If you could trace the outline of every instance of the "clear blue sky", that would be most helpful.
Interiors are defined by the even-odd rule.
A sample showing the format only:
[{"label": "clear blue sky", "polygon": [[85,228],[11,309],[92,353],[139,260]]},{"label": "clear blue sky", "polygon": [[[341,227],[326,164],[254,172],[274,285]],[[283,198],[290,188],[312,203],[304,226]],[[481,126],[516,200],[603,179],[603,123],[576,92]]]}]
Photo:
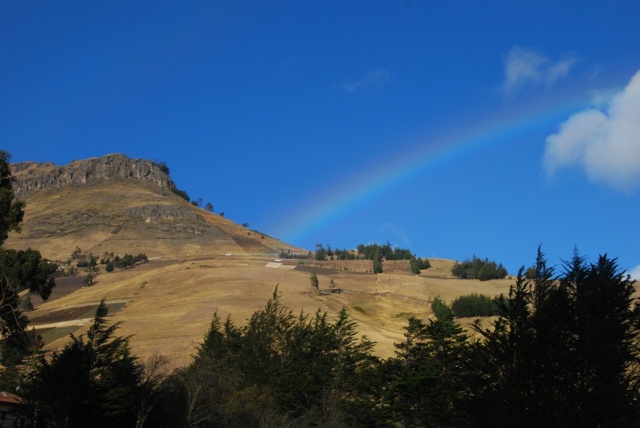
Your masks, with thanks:
[{"label": "clear blue sky", "polygon": [[176,185],[238,222],[312,251],[317,243],[345,249],[374,241],[409,248],[419,256],[462,260],[474,254],[501,262],[514,274],[521,265],[532,265],[539,244],[554,266],[571,257],[574,247],[593,262],[601,252],[617,257],[622,268],[631,270],[640,265],[640,76],[640,30],[640,2],[630,1],[125,1],[6,1],[0,4],[0,146],[13,154],[13,161],[46,161],[62,165],[74,160],[114,153],[167,162]]}]

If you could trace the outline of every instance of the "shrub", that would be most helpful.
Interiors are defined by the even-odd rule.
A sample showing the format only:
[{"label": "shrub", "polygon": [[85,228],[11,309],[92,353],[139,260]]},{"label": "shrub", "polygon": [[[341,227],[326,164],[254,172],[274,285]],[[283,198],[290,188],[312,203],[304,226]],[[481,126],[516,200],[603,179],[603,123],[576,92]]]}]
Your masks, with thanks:
[{"label": "shrub", "polygon": [[188,202],[190,201],[190,197],[188,195],[186,191],[175,188],[171,191],[175,194]]},{"label": "shrub", "polygon": [[478,279],[482,281],[493,279],[504,279],[508,274],[507,270],[501,264],[497,264],[495,261],[491,261],[486,258],[483,260],[474,255],[471,259],[466,259],[461,263],[455,262],[451,270],[452,275],[461,279]]},{"label": "shrub", "polygon": [[412,273],[416,274],[420,274],[422,269],[427,269],[431,267],[430,262],[426,259],[417,258],[413,257],[410,261],[410,268]]},{"label": "shrub", "polygon": [[452,310],[440,297],[441,296],[436,296],[431,304],[431,308],[437,320],[441,320],[441,321],[452,318],[454,314]]},{"label": "shrub", "polygon": [[451,305],[451,309],[456,317],[481,317],[497,315],[497,307],[495,303],[495,300],[485,295],[474,293],[472,295],[460,296],[453,301]]}]

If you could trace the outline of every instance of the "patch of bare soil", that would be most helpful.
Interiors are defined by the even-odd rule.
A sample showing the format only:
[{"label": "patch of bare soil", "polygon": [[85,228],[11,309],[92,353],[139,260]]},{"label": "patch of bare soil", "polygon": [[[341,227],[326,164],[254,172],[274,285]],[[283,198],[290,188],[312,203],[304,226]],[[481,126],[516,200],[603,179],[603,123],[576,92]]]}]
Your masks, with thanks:
[{"label": "patch of bare soil", "polygon": [[[75,277],[56,278],[56,285],[53,289],[48,301],[52,301],[65,296],[74,292],[84,286],[84,276],[73,276]],[[32,298],[32,301],[34,308],[41,306],[44,302],[38,297],[36,298]]]},{"label": "patch of bare soil", "polygon": [[[99,305],[95,303],[90,303],[85,305],[61,308],[45,313],[34,312],[33,316],[29,316],[30,322],[36,329],[38,324],[46,324],[63,323],[80,319],[93,318]],[[123,308],[126,303],[120,302],[115,302],[113,303],[107,303],[109,314],[113,315]]]}]

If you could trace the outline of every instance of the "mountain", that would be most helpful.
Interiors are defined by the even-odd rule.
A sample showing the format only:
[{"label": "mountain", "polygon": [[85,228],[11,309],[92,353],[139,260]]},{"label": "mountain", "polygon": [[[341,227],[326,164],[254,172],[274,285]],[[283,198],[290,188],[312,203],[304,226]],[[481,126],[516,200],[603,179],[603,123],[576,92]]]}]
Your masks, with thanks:
[{"label": "mountain", "polygon": [[[98,273],[92,273],[94,286],[83,286],[87,272],[78,267],[78,276],[57,279],[57,285],[48,303],[33,297],[35,309],[27,314],[32,325],[45,340],[47,350],[59,348],[67,341],[69,333],[84,334],[100,301],[105,298],[113,322],[121,322],[120,335],[131,335],[132,350],[143,360],[157,353],[166,356],[173,367],[186,366],[209,326],[214,312],[223,319],[229,316],[240,326],[278,290],[283,303],[295,313],[314,314],[318,309],[333,318],[344,306],[358,326],[358,331],[377,343],[375,350],[382,356],[393,356],[394,342],[403,341],[403,328],[410,316],[426,319],[431,316],[430,301],[437,295],[450,302],[455,296],[477,292],[493,295],[508,292],[509,280],[477,281],[451,278],[451,260],[430,259],[432,267],[418,275],[411,274],[408,261],[385,261],[383,274],[372,274],[371,260],[342,261],[280,258],[281,252],[306,256],[308,251],[254,231],[193,205],[176,194],[176,187],[162,164],[113,154],[102,157],[77,161],[65,166],[26,162],[12,165],[15,193],[27,203],[21,234],[13,232],[5,243],[5,248],[38,249],[46,257],[59,263],[66,269],[77,264],[76,257],[92,255],[98,258],[144,253],[150,261],[129,269],[117,269],[109,274],[101,264]],[[311,288],[310,277],[315,272],[319,280],[319,292]]]},{"label": "mountain", "polygon": [[39,249],[44,256],[52,260],[67,261],[78,246],[85,253],[92,253],[97,257],[110,252],[137,254],[143,252],[149,257],[183,256],[189,254],[278,254],[282,251],[307,254],[307,251],[247,229],[218,215],[197,207],[175,194],[176,186],[161,165],[147,160],[132,159],[120,154],[112,154],[103,157],[77,161],[61,167],[48,163],[25,162],[12,165],[15,195],[28,204],[21,234],[12,235],[6,245],[10,248],[24,249],[29,247]]}]

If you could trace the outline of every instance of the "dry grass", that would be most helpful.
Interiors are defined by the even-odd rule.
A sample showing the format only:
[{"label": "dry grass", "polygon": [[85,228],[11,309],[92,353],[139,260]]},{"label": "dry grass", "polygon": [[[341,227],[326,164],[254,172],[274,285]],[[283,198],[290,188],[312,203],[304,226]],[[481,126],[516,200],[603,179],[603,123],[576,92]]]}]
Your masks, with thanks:
[{"label": "dry grass", "polygon": [[[507,292],[510,282],[506,280],[484,282],[452,279],[446,276],[437,277],[437,270],[417,276],[406,273],[372,275],[335,269],[317,270],[321,289],[328,289],[331,279],[343,291],[339,294],[318,294],[311,290],[308,270],[291,263],[275,268],[266,266],[273,259],[264,256],[209,257],[158,259],[129,270],[99,274],[93,287],[84,287],[75,292],[39,306],[31,315],[35,326],[63,310],[69,311],[69,317],[86,317],[86,309],[95,307],[102,298],[112,304],[113,322],[122,322],[121,335],[132,335],[131,343],[135,353],[145,359],[157,351],[169,357],[176,366],[188,364],[195,348],[208,328],[213,314],[217,312],[221,318],[231,317],[236,324],[243,325],[254,311],[262,307],[271,296],[277,286],[284,304],[295,312],[315,313],[318,309],[334,317],[344,306],[358,325],[359,333],[376,342],[375,350],[381,356],[387,357],[393,355],[394,343],[402,340],[403,327],[410,315],[425,319],[431,316],[430,301],[437,294],[449,301],[459,295],[477,292],[492,295]],[[66,339],[60,338],[46,345],[49,350],[62,346]],[[119,309],[114,304],[124,302]],[[84,328],[79,328],[76,334],[81,334]]]},{"label": "dry grass", "polygon": [[[452,260],[430,259],[432,267],[418,276],[410,274],[407,261],[387,261],[384,265],[385,273],[378,275],[371,274],[371,261],[331,261],[323,262],[286,260],[276,269],[273,260],[281,250],[302,253],[306,251],[246,229],[226,219],[193,206],[169,192],[164,192],[147,183],[114,179],[109,183],[36,192],[28,199],[23,232],[11,235],[5,247],[18,249],[37,248],[49,259],[66,261],[78,245],[85,254],[90,252],[97,256],[110,252],[122,255],[126,253],[145,253],[152,260],[133,269],[98,274],[93,287],[80,287],[78,281],[64,280],[50,302],[39,304],[29,315],[33,326],[41,325],[49,350],[63,346],[69,333],[82,334],[88,326],[73,327],[62,323],[60,328],[51,328],[51,323],[89,318],[102,298],[110,305],[112,322],[121,322],[120,335],[130,335],[134,352],[144,360],[157,352],[169,358],[174,366],[187,365],[216,312],[223,319],[229,316],[240,326],[269,299],[277,286],[284,304],[295,312],[315,313],[318,309],[334,317],[344,306],[358,325],[359,333],[376,342],[375,352],[384,357],[393,355],[394,343],[403,340],[403,327],[410,316],[426,319],[431,316],[430,302],[437,294],[450,303],[457,296],[476,292],[491,295],[506,293],[512,281],[506,280],[481,282],[451,278]],[[147,205],[166,205],[188,207],[195,215],[190,219],[155,221],[124,216],[126,209]],[[317,272],[322,293],[312,293],[309,277],[313,270]],[[332,280],[342,293],[327,293]]]}]

